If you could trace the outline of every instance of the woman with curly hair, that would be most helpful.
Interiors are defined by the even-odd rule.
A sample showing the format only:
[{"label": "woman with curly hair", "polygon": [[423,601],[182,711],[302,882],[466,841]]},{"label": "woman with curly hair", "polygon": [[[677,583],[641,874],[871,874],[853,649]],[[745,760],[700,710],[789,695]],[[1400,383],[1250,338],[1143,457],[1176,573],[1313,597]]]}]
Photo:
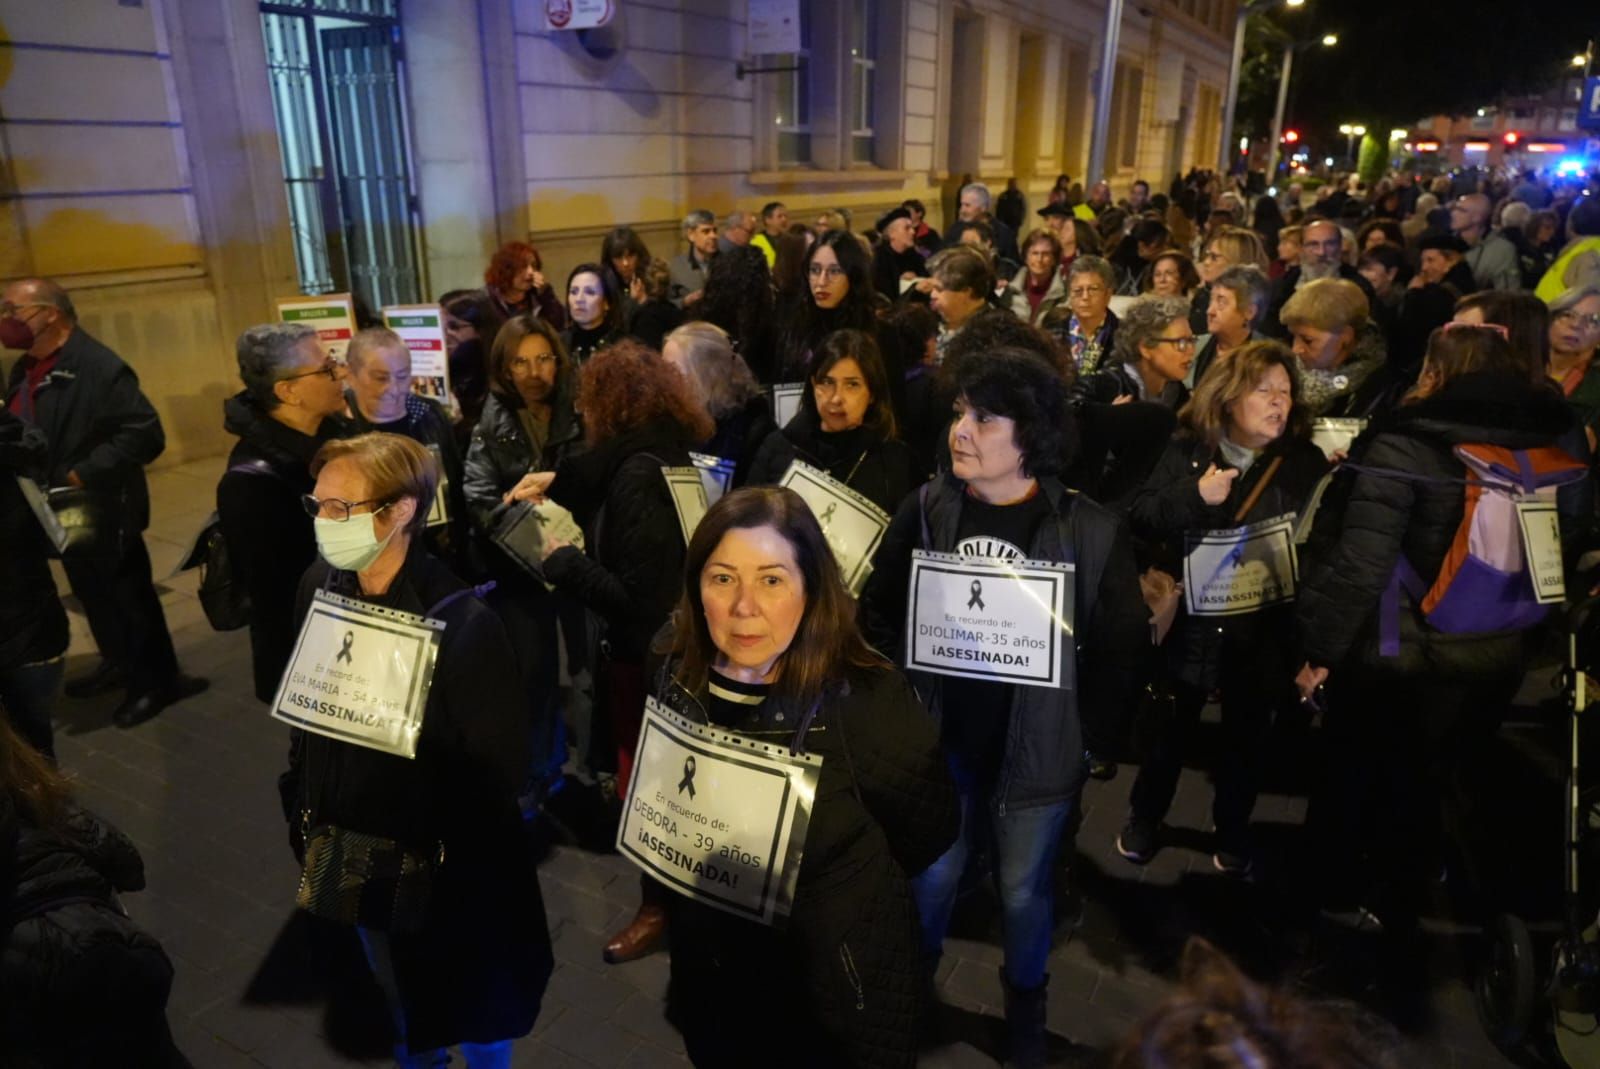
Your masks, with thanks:
[{"label": "woman with curly hair", "polygon": [[703,297],[694,307],[692,318],[715,325],[725,332],[739,355],[761,381],[772,381],[775,340],[773,316],[774,304],[771,275],[761,250],[750,246],[736,246],[713,258],[707,276]]},{"label": "woman with curly hair", "polygon": [[501,322],[519,314],[533,314],[543,317],[559,330],[567,324],[567,317],[559,296],[542,273],[542,260],[536,248],[525,242],[510,242],[501,247],[492,257],[484,275],[487,291]]},{"label": "woman with curly hair", "polygon": [[[716,426],[693,394],[686,378],[656,352],[629,338],[601,350],[581,368],[576,408],[582,413],[589,452],[564,457],[557,470],[528,474],[507,494],[507,500],[551,499],[570,510],[586,532],[586,549],[547,537],[542,566],[546,582],[584,604],[600,621],[602,637],[591,673],[597,684],[596,705],[601,723],[609,723],[615,745],[618,781],[629,781],[646,692],[645,659],[649,640],[666,622],[681,593],[686,543],[662,468],[691,466],[690,447],[711,437]],[[666,930],[661,888],[646,881],[643,904],[633,922],[606,945],[605,956],[611,962],[629,961],[660,948]]]}]

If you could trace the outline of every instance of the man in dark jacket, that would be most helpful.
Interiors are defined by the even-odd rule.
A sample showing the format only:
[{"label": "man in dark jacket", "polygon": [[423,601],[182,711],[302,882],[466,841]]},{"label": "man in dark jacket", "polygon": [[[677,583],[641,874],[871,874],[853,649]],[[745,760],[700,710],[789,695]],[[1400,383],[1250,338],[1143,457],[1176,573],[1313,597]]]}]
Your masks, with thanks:
[{"label": "man in dark jacket", "polygon": [[1370,303],[1376,300],[1370,284],[1356,269],[1344,263],[1342,257],[1343,234],[1339,226],[1328,219],[1317,219],[1305,225],[1302,237],[1301,264],[1285,272],[1276,283],[1266,315],[1261,324],[1262,333],[1281,340],[1287,340],[1290,334],[1280,321],[1278,313],[1299,288],[1312,281],[1323,278],[1341,277],[1359,285]]},{"label": "man in dark jacket", "polygon": [[84,610],[103,661],[92,674],[66,684],[69,697],[86,697],[124,686],[128,693],[112,716],[119,727],[130,727],[149,719],[168,705],[204,690],[206,681],[181,675],[155,586],[142,532],[149,524],[149,494],[142,467],[160,455],[166,443],[158,415],[140,389],[136,374],[113,352],[78,326],[75,308],[64,288],[47,279],[23,279],[6,286],[0,313],[0,344],[26,353],[11,371],[6,407],[44,432],[48,445],[47,473],[51,486],[83,489],[98,530],[91,546],[68,554],[63,562],[70,583]]},{"label": "man in dark jacket", "polygon": [[916,246],[916,231],[909,211],[902,206],[888,213],[878,221],[877,228],[883,238],[873,252],[873,276],[875,288],[891,302],[897,301],[902,293],[902,281],[927,277],[926,261]]}]

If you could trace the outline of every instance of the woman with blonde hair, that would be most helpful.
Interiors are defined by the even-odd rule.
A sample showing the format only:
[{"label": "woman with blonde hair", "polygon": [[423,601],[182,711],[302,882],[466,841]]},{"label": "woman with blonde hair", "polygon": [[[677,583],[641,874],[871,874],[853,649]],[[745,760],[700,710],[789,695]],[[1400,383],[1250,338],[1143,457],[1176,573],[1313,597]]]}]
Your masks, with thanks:
[{"label": "woman with blonde hair", "polygon": [[[1147,543],[1154,567],[1176,578],[1184,576],[1187,546],[1203,535],[1297,512],[1329,465],[1310,437],[1310,420],[1300,401],[1301,372],[1292,354],[1277,342],[1252,342],[1218,359],[1179,413],[1179,429],[1130,508],[1130,525]],[[1172,692],[1171,719],[1155,736],[1131,793],[1129,817],[1116,845],[1122,856],[1139,865],[1149,861],[1159,849],[1161,824],[1170,806],[1200,713],[1211,691],[1222,689],[1223,757],[1215,776],[1213,867],[1227,875],[1245,875],[1251,868],[1248,828],[1273,707],[1292,673],[1290,642],[1292,604],[1280,599],[1247,612],[1222,616],[1181,613],[1164,642],[1164,663]]]},{"label": "woman with blonde hair", "polygon": [[697,447],[698,452],[733,462],[732,488],[745,485],[754,455],[767,436],[777,431],[770,402],[743,357],[737,352],[727,333],[720,327],[705,321],[691,321],[669,333],[662,348],[663,358],[684,374],[693,392],[716,424],[714,433]]},{"label": "woman with blonde hair", "polygon": [[1270,259],[1260,236],[1251,230],[1235,226],[1223,226],[1205,239],[1196,267],[1201,285],[1194,291],[1190,318],[1191,325],[1197,333],[1206,331],[1205,319],[1210,297],[1210,286],[1225,269],[1238,264],[1254,266],[1265,272],[1269,269]]}]

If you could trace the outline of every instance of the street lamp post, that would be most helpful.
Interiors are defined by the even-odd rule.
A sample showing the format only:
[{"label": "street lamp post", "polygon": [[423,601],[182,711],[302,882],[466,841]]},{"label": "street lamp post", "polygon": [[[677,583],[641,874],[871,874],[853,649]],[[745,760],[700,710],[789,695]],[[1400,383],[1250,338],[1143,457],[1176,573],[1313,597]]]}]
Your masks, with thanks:
[{"label": "street lamp post", "polygon": [[1355,138],[1365,136],[1366,130],[1365,125],[1355,124],[1341,124],[1338,131],[1347,137],[1347,154],[1353,166],[1358,162],[1355,155]]},{"label": "street lamp post", "polygon": [[1267,11],[1279,6],[1300,7],[1306,0],[1248,0],[1238,7],[1228,83],[1222,115],[1219,165],[1225,173],[1230,172],[1234,149],[1233,144],[1234,113],[1236,109],[1244,50],[1247,20],[1250,15]]},{"label": "street lamp post", "polygon": [[1330,33],[1323,36],[1319,42],[1289,40],[1284,46],[1277,101],[1271,134],[1268,165],[1265,177],[1269,187],[1275,184],[1277,167],[1288,93],[1292,72],[1294,54],[1318,43],[1325,47],[1332,47],[1338,44],[1338,35]]}]

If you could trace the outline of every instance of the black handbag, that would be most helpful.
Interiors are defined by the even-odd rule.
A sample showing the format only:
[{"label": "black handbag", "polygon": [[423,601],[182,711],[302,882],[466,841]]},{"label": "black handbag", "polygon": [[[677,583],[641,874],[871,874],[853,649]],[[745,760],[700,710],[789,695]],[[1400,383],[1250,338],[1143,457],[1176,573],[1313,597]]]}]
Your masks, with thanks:
[{"label": "black handbag", "polygon": [[394,840],[325,824],[310,829],[306,832],[304,865],[297,895],[297,905],[315,916],[341,924],[388,932],[411,932],[422,928],[437,869],[444,862],[445,850],[441,842],[433,854],[423,854],[409,849]]}]

